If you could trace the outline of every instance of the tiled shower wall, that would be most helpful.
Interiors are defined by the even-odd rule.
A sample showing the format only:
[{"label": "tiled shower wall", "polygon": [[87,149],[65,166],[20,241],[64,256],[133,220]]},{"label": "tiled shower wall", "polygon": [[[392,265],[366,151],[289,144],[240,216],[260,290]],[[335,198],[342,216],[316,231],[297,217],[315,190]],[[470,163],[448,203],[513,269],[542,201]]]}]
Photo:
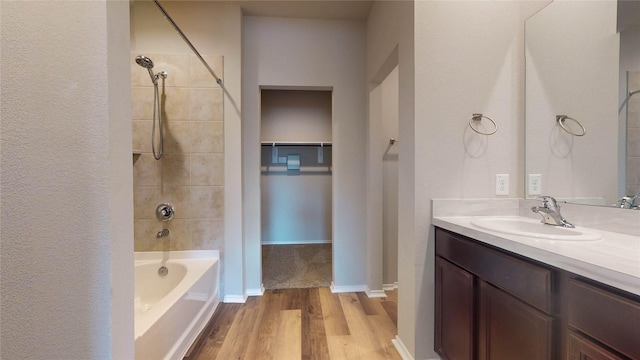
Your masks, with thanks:
[{"label": "tiled shower wall", "polygon": [[[134,60],[138,54],[132,54],[132,92],[133,148],[139,155],[133,155],[134,186],[134,251],[211,249],[223,250],[223,198],[224,180],[223,91],[198,58],[192,55],[145,54],[154,61],[153,72],[166,71],[168,76],[164,83],[159,79],[160,96],[164,104],[163,110],[164,154],[160,160],[154,160],[151,147],[154,89],[147,70],[137,65]],[[173,204],[177,213],[172,221],[162,222],[156,219],[155,210],[158,204],[166,202]],[[223,74],[223,60],[221,56],[204,56],[206,60],[219,77]],[[158,240],[156,234],[165,228],[170,230],[170,236]]]},{"label": "tiled shower wall", "polygon": [[[637,94],[630,98],[628,105],[627,141],[627,180],[626,178],[627,195],[640,195],[640,94]],[[629,91],[640,90],[640,71],[629,72],[628,87]]]}]

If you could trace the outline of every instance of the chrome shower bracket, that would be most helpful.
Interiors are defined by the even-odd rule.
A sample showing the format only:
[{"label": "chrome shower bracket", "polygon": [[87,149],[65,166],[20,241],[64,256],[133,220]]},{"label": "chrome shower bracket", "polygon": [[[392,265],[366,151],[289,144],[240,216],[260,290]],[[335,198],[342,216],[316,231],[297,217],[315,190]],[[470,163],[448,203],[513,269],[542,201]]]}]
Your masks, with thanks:
[{"label": "chrome shower bracket", "polygon": [[160,77],[163,81],[164,80],[168,77],[168,73],[165,71],[160,71],[154,75],[154,80],[157,81]]},{"label": "chrome shower bracket", "polygon": [[175,208],[169,203],[161,203],[156,209],[156,216],[158,220],[163,221],[168,221],[172,219],[175,215]]}]

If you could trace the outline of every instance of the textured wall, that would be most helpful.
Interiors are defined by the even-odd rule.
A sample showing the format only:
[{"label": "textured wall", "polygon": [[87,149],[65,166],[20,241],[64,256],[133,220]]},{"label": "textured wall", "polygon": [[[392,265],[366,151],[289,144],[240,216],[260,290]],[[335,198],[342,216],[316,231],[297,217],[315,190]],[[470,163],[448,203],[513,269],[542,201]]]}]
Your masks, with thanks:
[{"label": "textured wall", "polygon": [[[141,155],[134,156],[134,195],[135,251],[204,249],[223,250],[224,202],[224,150],[223,93],[220,87],[195,55],[175,55],[146,53],[154,62],[154,72],[166,71],[168,76],[164,83],[160,80],[160,95],[164,105],[162,113],[164,138],[164,154],[160,160],[154,160],[151,147],[154,90],[147,71],[134,62],[136,54],[131,54],[133,138],[133,151],[141,151]],[[155,209],[159,203],[171,203],[176,209],[175,219],[166,222],[156,220]],[[222,74],[222,56],[206,56],[206,60],[217,74]],[[170,236],[158,240],[155,234],[165,228],[170,229]],[[156,148],[160,142],[156,139]]]},{"label": "textured wall", "polygon": [[0,309],[1,359],[125,359],[133,357],[133,275],[131,187],[131,127],[129,118],[128,27],[128,3],[101,1],[30,2],[2,1],[0,23],[2,36],[1,67],[1,184],[1,298]]},{"label": "textured wall", "polygon": [[[640,195],[640,94],[637,94],[630,98],[628,105],[627,139],[626,190],[626,195]],[[629,80],[628,87],[630,91],[640,90],[640,71],[634,71],[629,73]]]}]

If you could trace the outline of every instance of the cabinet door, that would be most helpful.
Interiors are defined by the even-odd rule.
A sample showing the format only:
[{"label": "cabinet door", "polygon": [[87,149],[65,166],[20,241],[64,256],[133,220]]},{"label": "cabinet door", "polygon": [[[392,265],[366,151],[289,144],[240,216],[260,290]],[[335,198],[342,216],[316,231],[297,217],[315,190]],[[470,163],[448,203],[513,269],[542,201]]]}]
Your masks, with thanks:
[{"label": "cabinet door", "polygon": [[480,284],[479,329],[478,360],[541,360],[551,359],[552,353],[552,330],[553,322],[552,318],[521,301],[483,281]]},{"label": "cabinet door", "polygon": [[436,328],[435,341],[436,350],[444,359],[457,360],[473,359],[474,304],[473,275],[441,258],[436,256],[436,279],[435,283],[436,303]]},{"label": "cabinet door", "polygon": [[569,335],[569,351],[568,360],[624,360],[620,357],[579,335],[572,332]]}]

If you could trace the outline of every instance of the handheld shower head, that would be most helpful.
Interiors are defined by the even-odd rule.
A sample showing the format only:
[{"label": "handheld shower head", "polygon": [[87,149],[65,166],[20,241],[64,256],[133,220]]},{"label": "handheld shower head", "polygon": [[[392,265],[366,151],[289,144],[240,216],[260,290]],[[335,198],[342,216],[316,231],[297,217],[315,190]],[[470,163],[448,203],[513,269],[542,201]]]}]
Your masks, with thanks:
[{"label": "handheld shower head", "polygon": [[154,65],[153,61],[149,58],[145,56],[141,55],[138,55],[135,60],[137,64],[145,68],[150,69],[154,67]]},{"label": "handheld shower head", "polygon": [[142,67],[147,69],[149,73],[149,75],[153,84],[157,84],[157,79],[154,75],[152,69],[154,65],[153,61],[149,58],[145,56],[141,55],[138,55],[135,59],[136,63]]}]

